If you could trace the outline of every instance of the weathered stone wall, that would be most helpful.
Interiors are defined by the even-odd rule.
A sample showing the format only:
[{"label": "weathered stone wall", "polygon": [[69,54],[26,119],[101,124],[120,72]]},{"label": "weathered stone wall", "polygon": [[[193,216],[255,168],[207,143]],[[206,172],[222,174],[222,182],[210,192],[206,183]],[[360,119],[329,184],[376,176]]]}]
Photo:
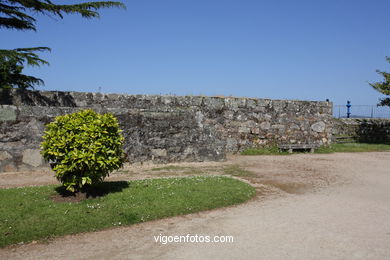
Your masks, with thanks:
[{"label": "weathered stone wall", "polygon": [[350,140],[367,143],[390,143],[390,119],[360,118],[343,118],[341,119],[334,119],[334,124],[332,132],[334,141],[339,138]]},{"label": "weathered stone wall", "polygon": [[125,148],[129,163],[151,161],[158,162],[224,160],[226,153],[234,153],[249,147],[278,143],[311,143],[326,144],[330,143],[332,128],[332,104],[327,102],[318,102],[262,99],[249,98],[185,96],[129,95],[71,92],[28,91],[24,92],[14,91],[7,92],[3,91],[0,96],[0,171],[25,170],[45,165],[39,154],[39,146],[45,125],[57,116],[87,108],[91,108],[100,113],[111,112],[118,118],[125,138]]}]

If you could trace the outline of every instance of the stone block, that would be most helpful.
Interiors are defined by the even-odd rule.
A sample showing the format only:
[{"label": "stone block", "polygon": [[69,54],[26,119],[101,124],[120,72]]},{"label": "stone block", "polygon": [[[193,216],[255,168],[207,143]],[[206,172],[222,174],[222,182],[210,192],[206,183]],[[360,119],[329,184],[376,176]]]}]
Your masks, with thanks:
[{"label": "stone block", "polygon": [[41,166],[43,162],[43,158],[40,153],[40,150],[38,149],[27,149],[23,151],[22,156],[23,154],[22,161],[23,163],[36,167]]},{"label": "stone block", "polygon": [[11,159],[12,157],[13,156],[6,151],[0,151],[0,161],[4,161],[8,159]]},{"label": "stone block", "polygon": [[312,125],[311,124],[311,128],[314,132],[321,133],[319,132],[324,132],[326,125],[323,121],[321,121],[316,123]]},{"label": "stone block", "polygon": [[260,128],[264,130],[266,130],[270,129],[271,125],[270,122],[265,121],[265,122],[260,123]]},{"label": "stone block", "polygon": [[3,121],[15,121],[17,117],[16,111],[16,107],[15,106],[1,105],[0,108],[0,122]]},{"label": "stone block", "polygon": [[241,133],[250,133],[251,129],[247,127],[243,126],[241,126],[240,128],[239,126],[238,132]]},{"label": "stone block", "polygon": [[158,157],[165,157],[167,156],[167,152],[166,149],[152,149],[151,152],[152,155]]}]

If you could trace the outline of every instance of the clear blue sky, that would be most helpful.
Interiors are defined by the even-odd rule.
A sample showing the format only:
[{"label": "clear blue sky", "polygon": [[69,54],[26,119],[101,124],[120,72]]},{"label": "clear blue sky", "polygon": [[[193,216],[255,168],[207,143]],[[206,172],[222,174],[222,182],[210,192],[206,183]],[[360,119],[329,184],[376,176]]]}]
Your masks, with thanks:
[{"label": "clear blue sky", "polygon": [[43,55],[52,65],[39,68],[29,68],[25,72],[44,79],[46,85],[37,89],[46,90],[87,91],[95,92],[100,88],[107,93],[246,96],[251,97],[281,99],[322,100],[328,98],[336,104],[344,104],[348,98],[354,104],[375,104],[382,95],[371,88],[367,83],[382,79],[376,74],[375,69],[390,71],[390,65],[385,60],[385,56],[390,56],[390,37],[389,0],[192,0],[124,0],[128,10],[114,9],[102,10],[100,19],[87,20],[75,15],[65,16],[64,20],[38,15],[37,32],[26,32],[1,30],[0,48],[47,46],[52,47],[52,52]]}]

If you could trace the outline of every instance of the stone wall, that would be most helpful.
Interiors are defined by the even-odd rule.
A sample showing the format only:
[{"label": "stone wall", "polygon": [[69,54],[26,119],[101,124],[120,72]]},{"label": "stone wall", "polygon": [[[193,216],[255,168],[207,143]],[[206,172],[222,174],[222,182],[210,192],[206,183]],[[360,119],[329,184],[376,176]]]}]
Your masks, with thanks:
[{"label": "stone wall", "polygon": [[334,126],[332,132],[334,141],[340,140],[344,140],[360,142],[369,143],[390,143],[390,119],[360,118],[344,118],[340,119],[334,119]]},{"label": "stone wall", "polygon": [[26,170],[46,165],[39,154],[39,146],[45,126],[57,116],[87,108],[91,108],[100,113],[111,112],[118,118],[125,138],[124,148],[129,163],[152,161],[159,163],[182,161],[223,160],[227,153],[235,153],[249,147],[281,143],[308,143],[329,144],[331,139],[332,125],[332,103],[320,102],[221,97],[183,96],[129,95],[72,92],[30,91],[0,91],[0,171]]}]

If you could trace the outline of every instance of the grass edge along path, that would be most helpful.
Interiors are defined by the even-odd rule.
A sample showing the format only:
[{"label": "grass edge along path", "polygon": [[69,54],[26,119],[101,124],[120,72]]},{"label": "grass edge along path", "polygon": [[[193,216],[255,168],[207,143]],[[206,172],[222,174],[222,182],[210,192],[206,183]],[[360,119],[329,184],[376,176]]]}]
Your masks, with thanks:
[{"label": "grass edge along path", "polygon": [[[390,151],[390,144],[380,144],[358,143],[336,143],[331,145],[328,147],[322,146],[315,150],[315,153],[319,154],[339,152],[377,152]],[[276,145],[271,147],[257,148],[249,148],[241,152],[241,155],[291,155],[287,152],[280,152]]]},{"label": "grass edge along path", "polygon": [[242,203],[255,196],[256,192],[254,188],[248,184],[233,178],[222,176],[198,176],[192,177],[149,179],[126,182],[106,182],[101,184],[110,190],[106,195],[92,199],[88,199],[78,202],[55,202],[50,198],[56,194],[56,185],[4,189],[0,189],[0,248],[8,245],[36,240],[48,239],[53,237],[84,232],[100,230],[111,227],[129,225],[146,221],[207,210]]},{"label": "grass edge along path", "polygon": [[318,153],[323,153],[344,152],[379,152],[390,151],[390,144],[382,144],[362,143],[336,143],[330,145],[332,146],[328,147],[324,147],[324,146],[319,148],[314,152]]}]

